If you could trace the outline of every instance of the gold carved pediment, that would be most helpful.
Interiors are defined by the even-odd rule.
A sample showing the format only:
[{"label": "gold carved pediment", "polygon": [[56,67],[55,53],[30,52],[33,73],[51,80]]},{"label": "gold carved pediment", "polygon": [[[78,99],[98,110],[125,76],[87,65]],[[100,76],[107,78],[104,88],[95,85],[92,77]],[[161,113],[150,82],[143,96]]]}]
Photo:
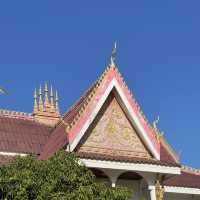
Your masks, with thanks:
[{"label": "gold carved pediment", "polygon": [[147,149],[138,135],[136,131],[127,117],[114,95],[115,94],[111,94],[101,109],[91,127],[87,130],[86,136],[79,149],[79,151],[85,152],[100,153],[113,155],[117,155],[133,157],[151,158],[151,155]]}]

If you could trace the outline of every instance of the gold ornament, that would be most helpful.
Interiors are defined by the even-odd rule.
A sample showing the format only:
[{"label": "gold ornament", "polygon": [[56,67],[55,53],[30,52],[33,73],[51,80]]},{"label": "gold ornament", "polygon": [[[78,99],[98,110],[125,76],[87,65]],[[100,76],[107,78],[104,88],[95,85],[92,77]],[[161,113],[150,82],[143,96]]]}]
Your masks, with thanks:
[{"label": "gold ornament", "polygon": [[160,181],[158,179],[156,182],[155,188],[156,196],[156,200],[164,200],[164,188],[160,185]]}]

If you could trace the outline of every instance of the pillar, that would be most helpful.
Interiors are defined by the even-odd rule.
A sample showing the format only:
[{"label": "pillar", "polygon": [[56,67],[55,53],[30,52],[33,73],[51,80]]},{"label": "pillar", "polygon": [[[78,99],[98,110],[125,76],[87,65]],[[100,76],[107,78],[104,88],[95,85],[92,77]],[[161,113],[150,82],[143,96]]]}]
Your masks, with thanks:
[{"label": "pillar", "polygon": [[150,194],[150,199],[152,200],[156,200],[156,195],[155,188],[156,187],[152,186],[150,188],[149,186]]}]

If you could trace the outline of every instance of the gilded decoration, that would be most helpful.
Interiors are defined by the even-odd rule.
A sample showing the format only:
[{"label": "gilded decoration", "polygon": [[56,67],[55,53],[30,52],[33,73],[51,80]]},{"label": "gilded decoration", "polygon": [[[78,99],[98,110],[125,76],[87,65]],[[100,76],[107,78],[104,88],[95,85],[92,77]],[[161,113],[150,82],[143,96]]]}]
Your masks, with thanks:
[{"label": "gilded decoration", "polygon": [[164,200],[164,189],[161,185],[159,180],[157,180],[156,183],[155,188],[156,196],[156,200]]},{"label": "gilded decoration", "polygon": [[103,107],[99,113],[94,123],[86,135],[86,137],[80,146],[78,151],[83,152],[88,152],[115,155],[134,157],[139,157],[150,158],[151,156],[147,149],[146,149],[144,145],[129,121],[121,107],[114,96],[114,94],[111,94],[105,103]]}]

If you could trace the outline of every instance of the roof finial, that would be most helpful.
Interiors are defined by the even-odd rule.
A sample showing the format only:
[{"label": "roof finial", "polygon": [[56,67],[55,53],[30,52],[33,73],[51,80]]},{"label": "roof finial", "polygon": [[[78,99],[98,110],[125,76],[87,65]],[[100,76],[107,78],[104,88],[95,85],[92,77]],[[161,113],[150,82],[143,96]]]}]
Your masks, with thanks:
[{"label": "roof finial", "polygon": [[157,126],[160,120],[160,117],[158,115],[157,118],[153,121],[153,125],[154,129],[156,129],[157,131],[158,127],[159,126]]},{"label": "roof finial", "polygon": [[58,93],[56,89],[55,102],[56,106],[55,104],[56,108],[56,112],[59,113],[59,107],[58,102],[59,98],[58,97]]},{"label": "roof finial", "polygon": [[43,110],[43,106],[42,93],[42,88],[40,84],[39,93],[38,92],[39,96],[39,110],[42,111]]},{"label": "roof finial", "polygon": [[47,108],[49,107],[49,103],[48,94],[48,89],[47,82],[45,82],[44,91],[44,107]]},{"label": "roof finial", "polygon": [[50,99],[51,111],[53,112],[55,108],[54,107],[54,98],[52,85],[51,84],[50,95]]},{"label": "roof finial", "polygon": [[110,67],[111,66],[112,67],[116,67],[116,52],[117,44],[115,41],[114,46],[112,50],[111,59]]},{"label": "roof finial", "polygon": [[37,92],[35,87],[34,94],[34,112],[35,114],[38,110],[37,97]]}]

